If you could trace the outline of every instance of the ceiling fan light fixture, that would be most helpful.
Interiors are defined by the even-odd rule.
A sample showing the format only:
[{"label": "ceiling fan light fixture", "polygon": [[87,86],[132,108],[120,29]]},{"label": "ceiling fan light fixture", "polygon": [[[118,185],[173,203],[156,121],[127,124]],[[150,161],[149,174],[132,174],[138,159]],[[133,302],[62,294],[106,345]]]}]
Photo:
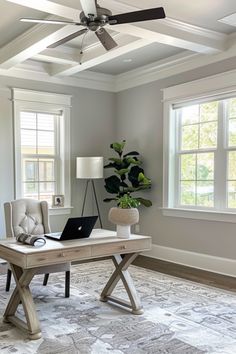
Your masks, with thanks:
[{"label": "ceiling fan light fixture", "polygon": [[[136,11],[113,15],[111,11],[98,5],[97,0],[80,0],[82,11],[79,15],[80,22],[75,21],[73,16],[71,16],[71,8],[65,7],[69,16],[65,18],[72,18],[71,21],[52,19],[45,20],[43,19],[25,18],[19,19],[23,22],[44,23],[48,24],[71,25],[84,27],[85,28],[65,37],[49,46],[50,48],[54,48],[59,45],[63,44],[83,34],[87,33],[89,30],[95,33],[100,42],[106,50],[110,50],[116,47],[117,44],[111,35],[104,28],[107,24],[114,25],[153,20],[165,18],[165,12],[163,7],[145,9]],[[62,16],[63,11],[59,11],[61,7],[54,13],[59,16]],[[29,2],[33,0],[8,0],[13,2],[20,1]],[[53,6],[54,2],[47,0],[47,2]],[[126,62],[133,61],[128,58],[123,61]],[[29,4],[24,6],[32,7]]]}]

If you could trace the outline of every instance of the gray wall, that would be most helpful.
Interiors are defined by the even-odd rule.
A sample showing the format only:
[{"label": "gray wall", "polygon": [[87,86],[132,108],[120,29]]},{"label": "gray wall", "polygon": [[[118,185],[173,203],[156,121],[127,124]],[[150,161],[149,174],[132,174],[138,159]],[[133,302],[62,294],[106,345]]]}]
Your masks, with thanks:
[{"label": "gray wall", "polygon": [[[12,111],[12,104],[10,100],[10,88],[14,87],[68,94],[73,94],[71,124],[71,175],[73,216],[80,214],[85,181],[75,180],[75,156],[96,155],[111,156],[109,145],[115,139],[127,139],[127,149],[137,149],[143,157],[145,172],[153,181],[153,189],[142,195],[153,200],[153,207],[146,209],[140,208],[140,233],[152,235],[154,244],[224,257],[235,258],[236,238],[236,229],[235,224],[168,217],[164,217],[159,209],[162,205],[162,159],[163,147],[162,131],[163,127],[162,116],[162,95],[160,89],[236,68],[235,58],[179,75],[121,92],[116,94],[80,88],[76,88],[31,81],[0,77],[0,103],[1,107],[0,114],[0,237],[4,236],[4,224],[2,206],[4,201],[14,199],[14,193]],[[102,214],[105,227],[113,227],[107,220],[107,213],[110,205],[101,202],[105,194],[102,181],[97,181],[98,191]],[[50,218],[53,230],[58,230],[62,228],[68,216],[55,216]],[[86,213],[91,213],[92,197],[89,195],[89,202]]]},{"label": "gray wall", "polygon": [[[14,199],[14,180],[13,141],[13,128],[12,103],[10,100],[10,88],[14,87],[51,92],[69,94],[73,96],[72,100],[71,121],[71,171],[72,203],[73,208],[72,216],[80,215],[84,188],[84,181],[75,179],[75,160],[76,156],[108,156],[109,145],[115,136],[114,123],[115,95],[111,93],[80,88],[75,88],[39,82],[17,79],[1,77],[0,80],[0,176],[0,239],[5,235],[3,209],[3,202]],[[59,230],[62,228],[69,215],[61,216],[51,216],[51,226],[54,231]],[[105,195],[102,180],[97,181],[98,191],[98,197],[100,201],[103,213],[103,218],[105,223],[108,207],[101,201]],[[91,209],[92,205],[92,198],[89,195],[86,213],[89,214],[96,211]]]},{"label": "gray wall", "polygon": [[163,130],[162,94],[161,89],[208,76],[236,68],[236,62],[234,57],[234,59],[211,65],[179,75],[134,88],[118,93],[116,97],[116,104],[117,118],[116,123],[117,139],[126,139],[128,143],[126,148],[138,150],[141,154],[144,162],[144,169],[146,173],[153,181],[153,189],[145,194],[146,197],[151,199],[153,203],[152,208],[140,208],[140,233],[152,235],[154,244],[223,257],[235,258],[236,240],[236,225],[231,223],[206,221],[169,217],[163,216],[161,211],[162,199]]}]

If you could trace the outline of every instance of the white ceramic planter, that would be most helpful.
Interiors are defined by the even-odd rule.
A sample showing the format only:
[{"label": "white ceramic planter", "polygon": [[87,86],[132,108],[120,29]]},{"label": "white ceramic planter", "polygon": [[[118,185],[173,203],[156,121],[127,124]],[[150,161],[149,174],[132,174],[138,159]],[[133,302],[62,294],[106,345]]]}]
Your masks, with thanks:
[{"label": "white ceramic planter", "polygon": [[117,225],[117,237],[124,238],[129,238],[130,236],[130,229],[131,225],[136,224],[139,220],[139,212],[137,208],[124,209],[116,207],[114,207],[110,209],[108,217],[109,221]]}]

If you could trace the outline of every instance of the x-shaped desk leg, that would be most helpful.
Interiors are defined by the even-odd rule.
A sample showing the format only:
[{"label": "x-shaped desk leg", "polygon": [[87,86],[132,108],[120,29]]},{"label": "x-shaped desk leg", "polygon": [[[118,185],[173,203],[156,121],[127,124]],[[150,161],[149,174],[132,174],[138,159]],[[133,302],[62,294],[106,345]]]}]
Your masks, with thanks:
[{"label": "x-shaped desk leg", "polygon": [[[128,267],[134,260],[138,256],[138,252],[133,254],[126,254],[123,259],[120,255],[114,255],[112,258],[115,266],[115,270],[108,281],[101,294],[100,300],[105,302],[110,301],[117,304],[131,309],[133,314],[139,315],[143,313],[143,309],[132,279],[128,271]],[[120,279],[123,283],[130,300],[130,303],[122,299],[112,296],[111,295]]]},{"label": "x-shaped desk leg", "polygon": [[[41,338],[41,332],[39,322],[34,303],[32,295],[30,290],[29,285],[35,273],[34,269],[23,270],[19,267],[15,265],[11,264],[11,268],[16,282],[16,286],[11,296],[4,314],[4,322],[10,322],[21,329],[28,332],[30,339],[37,339]],[[17,309],[20,303],[22,303],[26,319],[26,323],[15,315]]]}]

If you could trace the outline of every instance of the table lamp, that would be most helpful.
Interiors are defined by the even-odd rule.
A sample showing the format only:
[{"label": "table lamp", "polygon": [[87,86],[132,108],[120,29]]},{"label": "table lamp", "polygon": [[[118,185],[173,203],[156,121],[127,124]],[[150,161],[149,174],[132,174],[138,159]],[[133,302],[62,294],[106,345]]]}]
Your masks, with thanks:
[{"label": "table lamp", "polygon": [[100,212],[97,197],[95,188],[94,179],[99,179],[103,178],[103,157],[97,156],[95,157],[77,157],[76,160],[76,178],[81,179],[86,179],[86,184],[83,202],[82,211],[81,215],[83,216],[87,194],[89,182],[91,182],[96,205],[98,213],[98,216],[100,223],[102,229],[102,224]]}]

